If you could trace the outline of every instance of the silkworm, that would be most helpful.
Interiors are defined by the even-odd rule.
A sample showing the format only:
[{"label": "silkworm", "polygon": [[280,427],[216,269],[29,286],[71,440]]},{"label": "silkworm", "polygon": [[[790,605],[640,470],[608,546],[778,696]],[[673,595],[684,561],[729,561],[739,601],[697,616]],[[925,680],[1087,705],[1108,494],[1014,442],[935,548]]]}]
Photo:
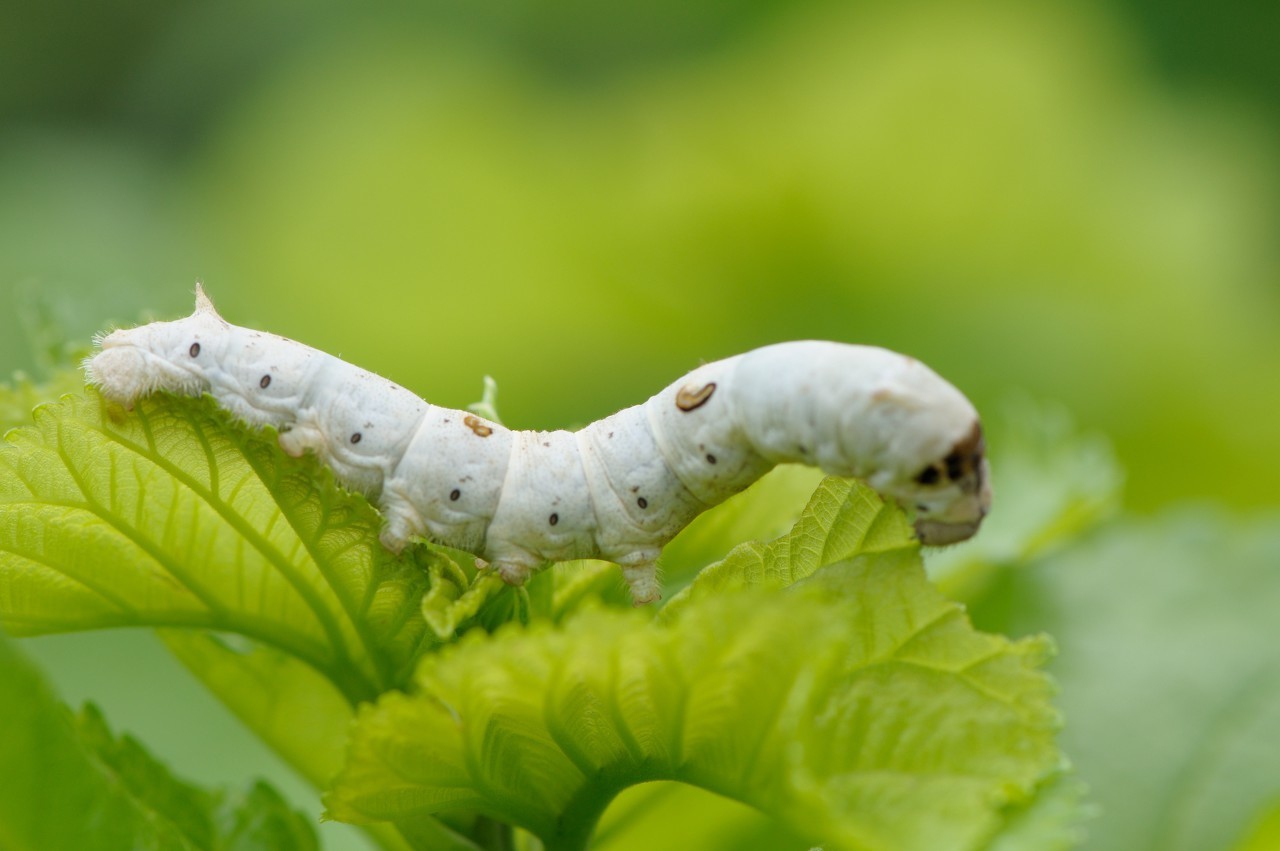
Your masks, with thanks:
[{"label": "silkworm", "polygon": [[227,323],[199,286],[192,316],[112,332],[97,339],[99,351],[85,362],[87,378],[107,399],[127,405],[156,390],[188,395],[207,394],[249,426],[274,426],[283,451],[294,456],[313,452],[345,487],[370,495],[385,517],[380,542],[395,553],[420,537],[474,553],[513,585],[550,562],[597,557],[620,565],[637,604],[660,598],[656,564],[663,547],[697,515],[743,489],[779,463],[800,462],[831,474],[859,479],[915,514],[914,528],[922,544],[948,544],[973,536],[990,506],[989,472],[978,414],[962,393],[917,360],[877,347],[818,341],[775,344],[698,367],[646,401],[574,431],[517,431],[469,413],[434,406],[386,379],[295,341]]}]

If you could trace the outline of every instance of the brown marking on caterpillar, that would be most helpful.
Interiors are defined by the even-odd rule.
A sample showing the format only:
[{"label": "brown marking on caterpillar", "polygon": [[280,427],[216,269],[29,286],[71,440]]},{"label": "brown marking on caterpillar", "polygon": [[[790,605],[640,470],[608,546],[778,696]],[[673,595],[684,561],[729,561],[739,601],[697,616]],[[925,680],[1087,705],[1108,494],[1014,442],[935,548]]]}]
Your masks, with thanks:
[{"label": "brown marking on caterpillar", "polygon": [[262,376],[260,380],[259,384],[262,389],[268,388],[271,382],[271,376],[268,374]]},{"label": "brown marking on caterpillar", "polygon": [[966,437],[957,442],[943,461],[948,478],[954,481],[962,481],[972,485],[972,491],[981,487],[982,467],[985,454],[985,443],[980,423],[976,421]]},{"label": "brown marking on caterpillar", "polygon": [[351,435],[350,440],[351,444],[358,444],[362,439],[362,435],[360,432],[356,432]]},{"label": "brown marking on caterpillar", "polygon": [[460,489],[454,488],[450,493],[449,497],[451,501],[457,501],[460,497]]},{"label": "brown marking on caterpillar", "polygon": [[648,503],[647,499],[643,497],[639,497],[637,501],[637,505],[642,509],[646,509],[648,507]]},{"label": "brown marking on caterpillar", "polygon": [[471,415],[466,415],[463,420],[464,425],[470,428],[475,435],[482,438],[488,437],[493,433],[493,429],[489,426],[483,423],[478,417]]},{"label": "brown marking on caterpillar", "polygon": [[201,348],[200,344],[197,342],[192,343],[189,349],[189,353],[190,357],[195,358],[200,354]]},{"label": "brown marking on caterpillar", "polygon": [[951,450],[943,459],[930,465],[915,476],[915,481],[920,484],[930,486],[938,483],[944,479],[951,482],[959,481],[971,486],[967,490],[976,490],[981,487],[982,465],[985,452],[985,445],[980,424],[975,422],[969,433],[954,444]]},{"label": "brown marking on caterpillar", "polygon": [[549,518],[549,525],[553,526],[557,525],[559,521],[558,513],[552,513]]},{"label": "brown marking on caterpillar", "polygon": [[701,388],[695,391],[686,386],[681,388],[677,393],[675,402],[677,407],[684,412],[690,412],[704,405],[712,396],[716,388],[716,382],[709,382]]}]

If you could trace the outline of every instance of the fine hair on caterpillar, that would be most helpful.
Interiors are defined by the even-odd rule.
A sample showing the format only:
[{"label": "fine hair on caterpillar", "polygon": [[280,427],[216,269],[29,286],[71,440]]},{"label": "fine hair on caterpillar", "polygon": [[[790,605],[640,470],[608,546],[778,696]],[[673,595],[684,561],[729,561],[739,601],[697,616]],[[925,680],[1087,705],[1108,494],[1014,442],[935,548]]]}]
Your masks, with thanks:
[{"label": "fine hair on caterpillar", "polygon": [[396,553],[419,536],[474,553],[513,585],[549,562],[598,557],[620,565],[637,604],[660,598],[656,562],[664,546],[698,514],[748,486],[777,464],[798,461],[831,474],[859,479],[915,514],[914,528],[923,544],[950,544],[973,536],[990,507],[989,473],[977,411],[960,392],[919,361],[881,348],[823,341],[784,342],[700,366],[642,403],[574,431],[515,431],[471,413],[433,406],[393,382],[298,342],[223,321],[198,284],[195,312],[187,318],[110,332],[96,340],[100,351],[85,361],[86,376],[106,398],[126,405],[155,391],[212,396],[220,406],[251,426],[275,426],[282,449],[293,457],[314,452],[344,486],[373,497],[385,520],[380,541]]}]

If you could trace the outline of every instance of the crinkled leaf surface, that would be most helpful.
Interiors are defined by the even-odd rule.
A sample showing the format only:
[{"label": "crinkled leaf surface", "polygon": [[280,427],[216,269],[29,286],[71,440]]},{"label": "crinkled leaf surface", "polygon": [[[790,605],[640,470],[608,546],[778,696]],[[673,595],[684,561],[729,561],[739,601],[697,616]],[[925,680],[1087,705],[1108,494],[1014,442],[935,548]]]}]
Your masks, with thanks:
[{"label": "crinkled leaf surface", "polygon": [[[583,611],[556,628],[547,622],[507,627],[492,635],[474,633],[421,663],[412,694],[391,693],[359,713],[346,766],[327,801],[332,817],[360,822],[470,809],[516,822],[556,848],[583,848],[600,810],[623,787],[655,779],[677,779],[751,804],[832,848],[984,848],[1004,827],[1007,812],[1032,802],[1040,786],[1056,775],[1061,760],[1053,741],[1057,718],[1049,704],[1049,684],[1039,669],[1047,649],[1039,638],[1015,643],[972,631],[961,609],[929,587],[900,513],[895,517],[847,483],[827,482],[785,544],[770,545],[771,577],[810,576],[786,592],[754,590],[699,595],[659,622],[618,610]],[[835,564],[814,573],[829,552]]]},{"label": "crinkled leaf surface", "polygon": [[[840,840],[840,848],[979,848],[1004,828],[1004,813],[988,809],[998,800],[1003,807],[1022,808],[1035,798],[1038,783],[1056,775],[1059,756],[1052,739],[1059,720],[1048,704],[1049,684],[1040,669],[1052,649],[1046,638],[1015,642],[973,630],[962,607],[945,599],[924,580],[917,555],[906,549],[861,556],[845,568],[839,565],[818,572],[797,589],[835,601],[855,633],[845,645],[840,675],[805,714],[812,728],[799,740],[804,743],[796,781],[809,808],[808,819],[823,826],[820,835]],[[815,811],[811,802],[820,798],[827,806]]]},{"label": "crinkled leaf surface", "polygon": [[800,464],[784,464],[773,469],[750,487],[700,515],[665,548],[660,562],[665,593],[672,595],[693,581],[697,574],[710,564],[720,560],[737,545],[750,540],[769,540],[784,534],[793,526],[823,478],[821,471]]},{"label": "crinkled leaf surface", "polygon": [[0,726],[5,730],[0,740],[0,844],[7,851],[114,851],[121,848],[150,849],[157,851],[314,851],[317,846],[313,829],[305,817],[289,808],[272,788],[260,782],[243,795],[214,794],[176,779],[130,738],[113,738],[98,712],[89,706],[74,719],[51,693],[41,677],[0,636]]},{"label": "crinkled leaf surface", "polygon": [[828,477],[821,481],[792,530],[769,543],[754,541],[737,546],[725,558],[702,571],[691,585],[671,600],[663,610],[664,616],[671,617],[691,601],[729,589],[785,587],[814,573],[819,568],[868,553],[908,551],[914,553],[919,547],[902,512],[888,505],[870,488],[855,481]]},{"label": "crinkled leaf surface", "polygon": [[[617,790],[649,779],[676,779],[734,797],[775,816],[794,833],[821,836],[835,847],[980,848],[1000,834],[1010,813],[1028,811],[1058,767],[1038,641],[1012,644],[971,631],[960,612],[926,585],[905,519],[864,488],[835,480],[824,482],[792,532],[773,544],[742,546],[664,612],[663,623],[627,611],[580,611],[607,576],[587,566],[578,589],[547,572],[525,590],[490,593],[435,554],[420,549],[415,561],[392,559],[376,543],[377,516],[362,499],[344,494],[311,462],[286,459],[267,436],[233,426],[205,400],[146,400],[128,414],[90,394],[37,409],[35,426],[9,433],[0,462],[0,617],[26,633],[123,625],[195,627],[248,636],[256,647],[189,630],[166,633],[173,650],[276,749],[318,783],[335,763],[333,744],[318,740],[319,731],[336,732],[354,702],[387,692],[360,716],[357,741],[329,806],[345,818],[393,821],[429,846],[437,840],[470,847],[429,816],[475,812],[528,827],[562,848],[585,841],[601,810]],[[411,697],[393,691],[416,656],[468,624],[483,626],[454,650],[422,663]],[[773,593],[728,594],[744,587]]]},{"label": "crinkled leaf surface", "polygon": [[1049,629],[1062,647],[1053,669],[1061,685],[1066,725],[1063,742],[1102,812],[1089,826],[1089,849],[1124,851],[1206,851],[1233,848],[1280,798],[1280,635],[1275,624],[1280,607],[1280,517],[1237,522],[1209,512],[1186,510],[1136,525],[1118,526],[1027,571],[1015,571],[987,607],[987,622],[1013,632]]},{"label": "crinkled leaf surface", "polygon": [[[725,554],[743,541],[781,535],[793,525],[823,477],[819,470],[801,465],[790,464],[777,467],[749,488],[701,514],[663,550],[660,565],[664,595],[673,601],[708,565],[722,560]],[[554,616],[561,619],[585,600],[603,600],[612,605],[631,606],[631,598],[616,566],[606,562],[582,561],[556,565],[557,582],[555,592]],[[702,582],[716,581],[709,577]]]},{"label": "crinkled leaf surface", "polygon": [[343,493],[317,471],[314,461],[287,459],[268,436],[234,426],[206,400],[167,398],[141,401],[130,413],[91,392],[37,408],[34,426],[9,432],[0,455],[0,620],[16,635],[122,626],[201,627],[239,633],[301,659],[329,678],[349,701],[369,699],[400,681],[428,633],[418,608],[428,575],[410,556],[392,559],[377,543],[378,516],[362,498]]},{"label": "crinkled leaf surface", "polygon": [[1073,773],[1065,772],[1049,777],[1030,802],[1009,808],[1004,814],[1004,822],[998,834],[984,847],[984,851],[1068,851],[1081,845],[1086,838],[1088,821],[1095,813],[1095,809],[1087,801],[1087,785]]}]

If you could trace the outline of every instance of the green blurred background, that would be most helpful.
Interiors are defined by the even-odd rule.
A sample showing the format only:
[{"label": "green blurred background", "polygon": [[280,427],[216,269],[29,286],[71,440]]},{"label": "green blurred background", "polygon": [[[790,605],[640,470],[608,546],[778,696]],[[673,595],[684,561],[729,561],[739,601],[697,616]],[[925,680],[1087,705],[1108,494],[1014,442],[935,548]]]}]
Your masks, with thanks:
[{"label": "green blurred background", "polygon": [[[659,0],[643,4],[448,0],[367,8],[329,2],[57,2],[0,10],[0,370],[47,371],[60,344],[116,324],[187,313],[199,277],[229,320],[289,335],[387,375],[441,405],[476,401],[484,373],[498,378],[503,419],[518,428],[578,425],[640,400],[695,364],[774,341],[814,337],[881,344],[920,356],[990,410],[1016,391],[1064,403],[1081,425],[1110,436],[1128,473],[1127,506],[1143,514],[1189,498],[1245,508],[1278,502],[1280,397],[1280,6],[1254,2],[874,2]],[[70,700],[93,696],[183,772],[202,780],[281,772],[141,634],[29,641]],[[350,837],[326,826],[332,848]],[[122,672],[121,653],[141,661]]]}]

